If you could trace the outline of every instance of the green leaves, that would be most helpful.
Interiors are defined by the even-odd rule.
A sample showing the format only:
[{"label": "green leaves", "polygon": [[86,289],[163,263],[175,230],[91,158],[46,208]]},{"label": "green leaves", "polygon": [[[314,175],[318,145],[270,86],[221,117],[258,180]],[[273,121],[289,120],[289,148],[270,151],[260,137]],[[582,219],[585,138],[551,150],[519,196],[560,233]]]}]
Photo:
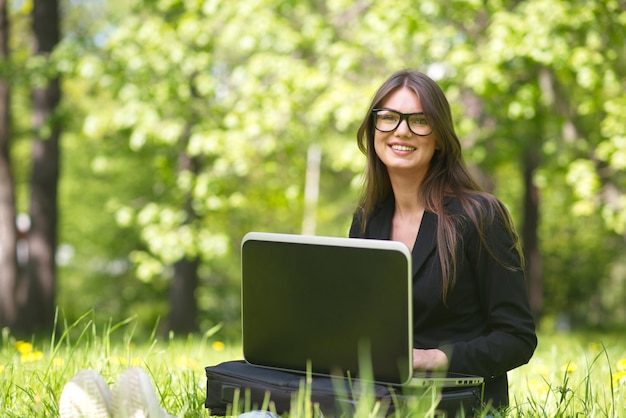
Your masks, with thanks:
[{"label": "green leaves", "polygon": [[[84,42],[67,40],[54,54],[57,71],[64,72],[71,102],[68,106],[86,113],[77,144],[83,146],[96,176],[113,179],[104,213],[116,219],[116,227],[134,239],[132,258],[143,281],[171,274],[166,267],[184,257],[202,257],[202,269],[237,279],[228,266],[237,266],[238,241],[249,229],[300,232],[304,208],[304,185],[307,151],[312,143],[322,148],[317,233],[345,236],[354,205],[364,162],[353,139],[375,88],[391,73],[406,66],[430,73],[443,87],[452,105],[456,126],[469,162],[493,177],[496,194],[503,196],[521,222],[519,169],[527,155],[536,153],[540,161],[534,182],[541,190],[542,233],[551,256],[564,259],[547,265],[546,277],[556,277],[570,262],[569,239],[552,239],[573,226],[559,224],[564,215],[598,222],[593,242],[624,233],[626,222],[625,192],[626,142],[624,86],[626,70],[626,14],[616,1],[527,0],[518,2],[453,0],[412,2],[294,1],[257,0],[242,2],[161,0],[111,5],[112,14],[92,25],[98,30]],[[578,282],[589,278],[582,274],[571,280]],[[619,252],[611,245],[610,255]]]}]

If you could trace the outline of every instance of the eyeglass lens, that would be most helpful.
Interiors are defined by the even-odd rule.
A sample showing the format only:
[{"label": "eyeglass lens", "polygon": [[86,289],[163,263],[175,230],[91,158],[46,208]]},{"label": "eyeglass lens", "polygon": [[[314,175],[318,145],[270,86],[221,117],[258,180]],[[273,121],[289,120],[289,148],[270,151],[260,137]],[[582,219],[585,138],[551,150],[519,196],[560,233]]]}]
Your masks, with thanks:
[{"label": "eyeglass lens", "polygon": [[402,120],[406,120],[409,128],[414,134],[422,136],[429,135],[432,131],[423,113],[417,113],[405,114],[395,111],[387,109],[373,109],[376,130],[377,129],[383,132],[391,132],[398,128]]}]

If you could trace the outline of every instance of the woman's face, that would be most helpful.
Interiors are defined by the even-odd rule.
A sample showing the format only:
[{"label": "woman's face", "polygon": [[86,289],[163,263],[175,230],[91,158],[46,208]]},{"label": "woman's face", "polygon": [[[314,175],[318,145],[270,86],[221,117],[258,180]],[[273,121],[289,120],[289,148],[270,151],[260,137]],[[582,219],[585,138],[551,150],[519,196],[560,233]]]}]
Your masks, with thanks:
[{"label": "woman's face", "polygon": [[[400,174],[418,175],[422,178],[426,173],[436,148],[436,143],[434,135],[420,136],[413,133],[409,128],[406,119],[401,121],[399,125],[394,131],[386,132],[375,130],[374,141],[374,148],[377,155],[386,167],[390,175],[395,173]],[[417,95],[410,88],[403,87],[390,94],[378,107],[393,110],[406,114],[423,112],[422,105]]]}]

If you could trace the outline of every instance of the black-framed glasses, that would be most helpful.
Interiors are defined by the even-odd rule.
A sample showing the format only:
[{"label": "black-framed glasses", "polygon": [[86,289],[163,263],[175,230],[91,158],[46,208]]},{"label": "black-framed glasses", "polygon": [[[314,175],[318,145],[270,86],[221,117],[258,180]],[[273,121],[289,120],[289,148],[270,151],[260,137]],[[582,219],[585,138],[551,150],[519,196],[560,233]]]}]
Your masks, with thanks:
[{"label": "black-framed glasses", "polygon": [[382,132],[391,132],[398,128],[401,122],[405,120],[410,131],[414,134],[420,136],[427,136],[431,134],[432,130],[423,112],[404,114],[391,109],[381,108],[376,108],[372,110],[374,125],[376,129]]}]

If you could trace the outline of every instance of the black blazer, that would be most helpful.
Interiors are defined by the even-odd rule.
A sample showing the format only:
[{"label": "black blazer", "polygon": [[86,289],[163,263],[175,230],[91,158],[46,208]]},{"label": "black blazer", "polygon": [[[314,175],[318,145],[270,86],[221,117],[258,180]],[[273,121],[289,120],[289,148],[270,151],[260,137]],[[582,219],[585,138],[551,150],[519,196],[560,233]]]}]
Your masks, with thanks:
[{"label": "black blazer", "polygon": [[[439,348],[449,357],[449,371],[477,375],[485,377],[485,401],[491,400],[494,406],[508,406],[508,384],[506,372],[528,362],[536,347],[537,341],[534,321],[530,310],[524,274],[520,271],[513,271],[502,266],[481,244],[475,228],[468,220],[457,199],[446,199],[445,210],[454,216],[457,221],[460,243],[457,249],[457,269],[454,287],[449,291],[445,304],[442,297],[442,279],[441,266],[436,248],[436,233],[438,216],[431,212],[425,212],[412,253],[414,347],[424,349]],[[350,231],[350,238],[390,239],[395,203],[392,197],[376,208],[370,217],[365,231],[361,233],[361,215],[355,214]],[[499,259],[510,265],[520,266],[520,260],[500,218],[487,220],[485,236],[491,250]]]}]

